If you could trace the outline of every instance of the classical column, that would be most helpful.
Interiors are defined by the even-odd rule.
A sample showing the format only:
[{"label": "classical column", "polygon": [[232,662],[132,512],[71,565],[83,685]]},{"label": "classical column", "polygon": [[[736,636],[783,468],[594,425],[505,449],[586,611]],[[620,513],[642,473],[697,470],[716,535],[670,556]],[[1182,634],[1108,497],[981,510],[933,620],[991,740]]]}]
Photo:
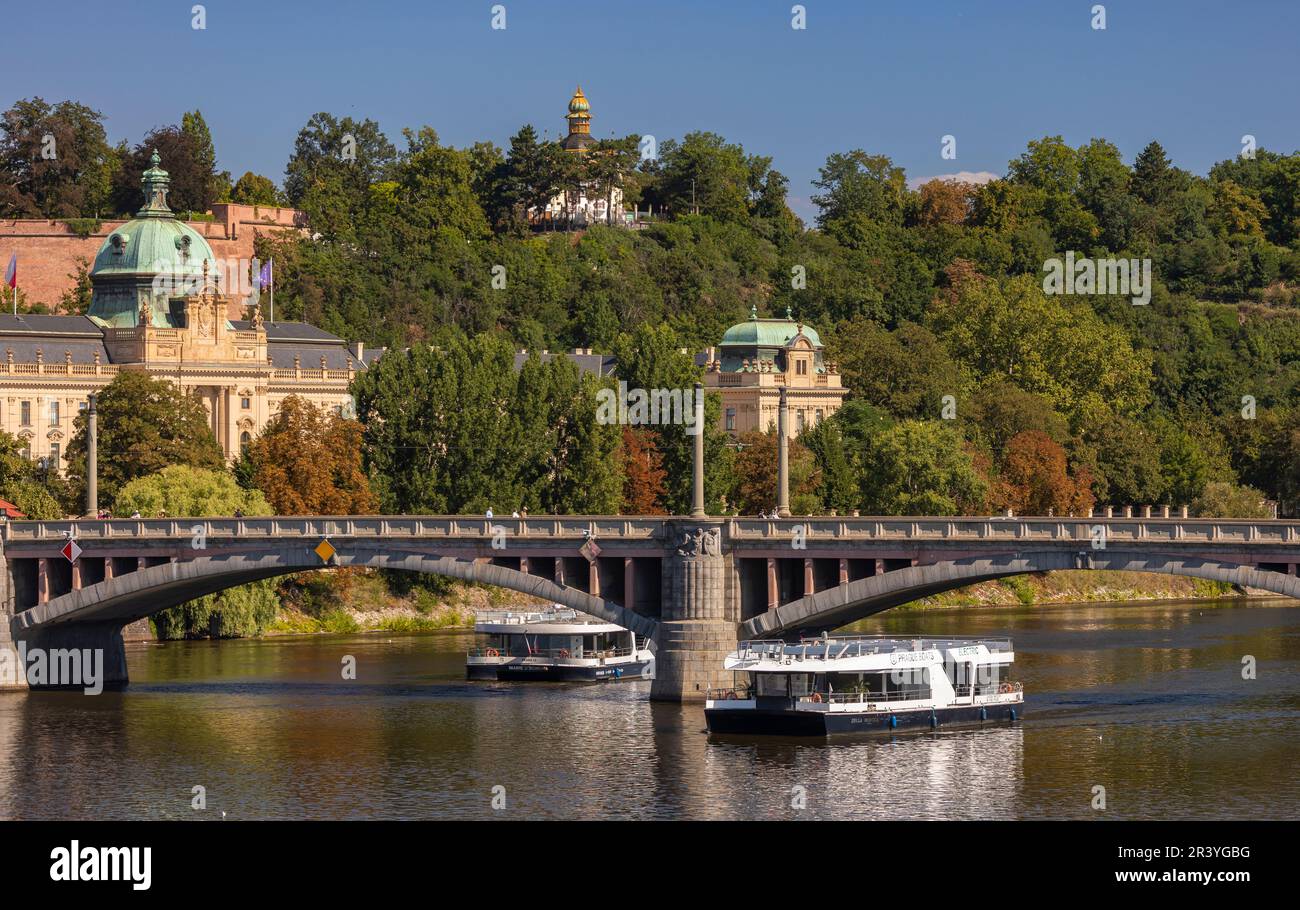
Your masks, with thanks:
[{"label": "classical column", "polygon": [[811,557],[804,557],[804,592],[805,596],[809,596],[815,593],[815,575],[814,562]]},{"label": "classical column", "polygon": [[71,568],[71,588],[73,591],[80,590],[82,586],[82,581],[81,562],[79,558],[78,560],[73,561]]},{"label": "classical column", "polygon": [[693,701],[704,699],[709,689],[729,685],[733,674],[723,668],[723,661],[736,645],[736,619],[728,605],[727,579],[733,567],[722,551],[722,528],[716,525],[695,525],[682,521],[673,523],[673,530],[679,545],[666,551],[662,571],[663,608],[657,639],[655,678],[650,692],[654,700]]},{"label": "classical column", "polygon": [[41,557],[38,561],[38,583],[37,600],[38,604],[46,603],[49,599],[50,591],[49,562],[47,558]]},{"label": "classical column", "polygon": [[600,576],[598,559],[591,559],[589,562],[589,589],[588,593],[595,597],[600,597]]},{"label": "classical column", "polygon": [[790,517],[789,500],[788,441],[787,435],[789,422],[787,390],[783,385],[779,392],[778,421],[778,458],[777,513],[780,518]]},{"label": "classical column", "polygon": [[695,383],[693,400],[694,408],[693,470],[693,502],[691,516],[697,518],[706,517],[704,489],[704,398],[702,383]]},{"label": "classical column", "polygon": [[635,566],[634,557],[627,555],[624,559],[624,606],[630,609],[635,609],[636,602],[635,583]]},{"label": "classical column", "polygon": [[767,605],[767,610],[772,610],[779,606],[779,583],[777,567],[777,562],[775,558],[769,557],[767,560],[767,588],[768,592]]}]

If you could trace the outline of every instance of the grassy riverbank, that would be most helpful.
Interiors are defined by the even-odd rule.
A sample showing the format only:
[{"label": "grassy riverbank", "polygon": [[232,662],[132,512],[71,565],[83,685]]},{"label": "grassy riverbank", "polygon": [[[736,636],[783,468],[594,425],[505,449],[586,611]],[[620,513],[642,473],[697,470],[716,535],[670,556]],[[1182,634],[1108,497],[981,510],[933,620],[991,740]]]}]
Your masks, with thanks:
[{"label": "grassy riverbank", "polygon": [[281,586],[282,607],[264,634],[351,633],[373,631],[398,632],[421,632],[454,629],[473,629],[475,611],[544,604],[544,602],[516,592],[492,587],[448,582],[435,589],[415,587],[405,592],[393,592],[387,579],[375,572],[360,571],[344,573],[311,573]]},{"label": "grassy riverbank", "polygon": [[980,606],[1021,605],[1118,601],[1217,599],[1239,593],[1232,585],[1210,580],[1153,573],[1142,573],[1099,570],[1082,570],[1023,575],[976,584],[908,603],[899,608],[912,610]]},{"label": "grassy riverbank", "polygon": [[[314,573],[299,577],[281,586],[282,608],[264,634],[354,633],[371,631],[412,632],[472,629],[477,610],[545,605],[543,601],[516,592],[450,581],[435,589],[417,587],[405,592],[392,591],[389,579],[374,571]],[[1234,595],[1234,587],[1220,582],[1160,574],[1090,570],[1055,572],[1014,577],[977,584],[906,604],[897,609],[924,610],[979,606],[1020,606],[1037,604],[1124,601],[1216,599]]]}]

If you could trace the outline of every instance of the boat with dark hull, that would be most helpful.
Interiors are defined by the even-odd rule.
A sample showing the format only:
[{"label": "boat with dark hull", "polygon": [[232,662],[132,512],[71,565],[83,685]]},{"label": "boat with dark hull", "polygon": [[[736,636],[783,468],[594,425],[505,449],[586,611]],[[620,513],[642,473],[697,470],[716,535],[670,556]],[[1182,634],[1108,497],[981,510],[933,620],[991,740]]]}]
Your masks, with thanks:
[{"label": "boat with dark hull", "polygon": [[479,613],[476,618],[475,631],[483,637],[482,645],[468,651],[466,665],[468,679],[503,680],[597,681],[653,679],[654,657],[644,642],[638,642],[634,632],[558,606],[551,609],[531,611],[499,611]]},{"label": "boat with dark hull", "polygon": [[781,641],[744,641],[723,663],[737,675],[737,685],[707,692],[705,715],[710,733],[825,737],[846,734],[886,733],[1017,721],[1023,714],[1023,688],[1009,677],[1015,654],[1009,641],[950,639],[903,639],[825,636],[793,643]]}]

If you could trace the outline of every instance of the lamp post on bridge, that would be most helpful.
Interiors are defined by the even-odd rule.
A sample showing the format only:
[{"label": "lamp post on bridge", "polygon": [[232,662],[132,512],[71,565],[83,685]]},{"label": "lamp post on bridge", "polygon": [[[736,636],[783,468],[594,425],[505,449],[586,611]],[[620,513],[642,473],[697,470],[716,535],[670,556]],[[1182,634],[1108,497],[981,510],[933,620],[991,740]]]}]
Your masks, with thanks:
[{"label": "lamp post on bridge", "polygon": [[693,499],[691,516],[695,518],[706,517],[704,490],[704,412],[703,384],[696,382],[694,387],[695,433],[693,444]]},{"label": "lamp post on bridge", "polygon": [[778,478],[776,511],[779,518],[790,518],[789,497],[788,439],[787,435],[788,419],[788,403],[786,386],[782,386],[779,391],[778,422]]},{"label": "lamp post on bridge", "polygon": [[97,504],[97,422],[96,395],[91,393],[88,397],[87,420],[87,445],[86,467],[87,475],[86,498],[86,509],[88,517],[97,517],[98,513]]}]

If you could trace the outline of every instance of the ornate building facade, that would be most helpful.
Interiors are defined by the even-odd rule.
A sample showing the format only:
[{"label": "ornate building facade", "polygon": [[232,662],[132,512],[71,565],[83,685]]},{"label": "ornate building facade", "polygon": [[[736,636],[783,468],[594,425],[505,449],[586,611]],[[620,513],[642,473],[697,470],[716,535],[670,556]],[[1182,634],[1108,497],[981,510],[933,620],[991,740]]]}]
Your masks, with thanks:
[{"label": "ornate building facade", "polygon": [[846,395],[836,363],[827,362],[818,332],[792,319],[788,309],[785,319],[760,319],[753,307],[749,321],[729,327],[718,348],[706,352],[704,386],[722,393],[721,428],[734,436],[751,431],[764,431],[777,425],[780,390],[785,387],[790,417],[786,435],[792,438],[839,410]]},{"label": "ornate building facade", "polygon": [[77,412],[86,407],[88,396],[107,385],[122,370],[139,370],[173,382],[204,402],[215,438],[232,460],[277,413],[282,398],[297,394],[323,407],[351,414],[353,405],[348,388],[353,377],[378,355],[305,323],[265,322],[258,297],[222,292],[221,275],[232,271],[213,252],[204,237],[172,214],[166,200],[170,180],[154,153],[153,165],[141,178],[146,202],[134,219],[120,226],[102,243],[91,272],[92,300],[87,316],[0,315],[0,428],[21,440],[26,455],[61,470]]},{"label": "ornate building facade", "polygon": [[[582,183],[555,195],[540,212],[531,212],[533,219],[541,223],[567,227],[581,227],[591,224],[623,224],[625,219],[623,190],[616,186],[608,194],[590,183]],[[569,103],[566,119],[568,134],[559,144],[568,154],[589,155],[595,143],[590,130],[591,121],[590,104],[579,85]]]}]

